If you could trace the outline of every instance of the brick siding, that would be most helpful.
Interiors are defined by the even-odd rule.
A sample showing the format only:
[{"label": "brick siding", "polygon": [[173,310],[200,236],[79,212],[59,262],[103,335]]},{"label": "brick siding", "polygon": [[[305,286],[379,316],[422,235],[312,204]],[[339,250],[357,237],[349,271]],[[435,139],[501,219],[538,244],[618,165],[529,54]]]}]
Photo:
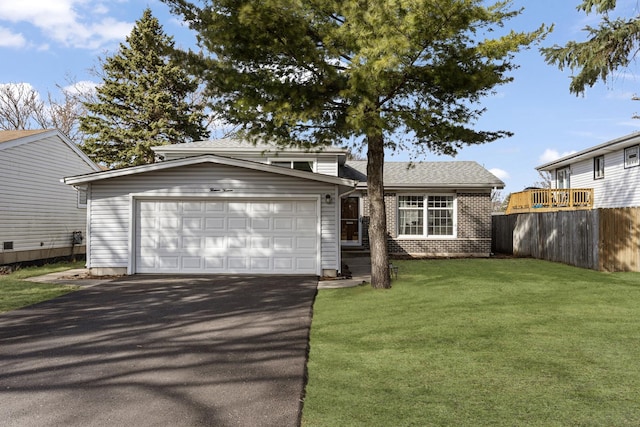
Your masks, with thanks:
[{"label": "brick siding", "polygon": [[[388,243],[389,253],[394,255],[433,256],[489,256],[491,249],[491,201],[490,194],[470,193],[457,193],[457,238],[399,239],[397,235],[397,193],[385,193],[385,200],[387,219]],[[364,249],[369,250],[368,228],[369,224],[369,205],[367,196],[363,195],[362,199],[363,207],[363,230],[362,243]]]}]

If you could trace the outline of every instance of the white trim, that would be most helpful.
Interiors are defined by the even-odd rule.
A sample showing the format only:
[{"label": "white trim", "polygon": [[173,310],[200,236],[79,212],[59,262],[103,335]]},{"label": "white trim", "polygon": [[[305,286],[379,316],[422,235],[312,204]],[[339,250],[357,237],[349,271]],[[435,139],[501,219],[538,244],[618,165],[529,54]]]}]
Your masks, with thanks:
[{"label": "white trim", "polygon": [[222,157],[210,154],[205,155],[190,157],[162,162],[94,173],[74,176],[64,178],[63,182],[70,185],[91,182],[111,178],[134,175],[153,171],[157,171],[191,165],[210,163],[243,168],[264,172],[277,174],[350,187],[356,187],[357,181],[327,175],[301,171],[245,160]]},{"label": "white trim", "polygon": [[[397,240],[451,240],[458,239],[457,235],[458,223],[458,209],[457,205],[458,197],[458,193],[439,193],[430,192],[426,193],[400,193],[396,194],[396,228]],[[453,235],[432,235],[428,234],[428,201],[430,196],[451,196],[453,199],[453,207],[452,205],[453,217],[452,219]],[[403,196],[414,196],[423,197],[423,201],[424,201],[422,209],[423,215],[423,234],[419,235],[414,235],[400,234],[400,214],[399,198]]]},{"label": "white trim", "polygon": [[137,215],[136,204],[137,206],[138,197],[134,196],[133,194],[129,194],[129,218],[128,229],[129,227],[128,245],[129,257],[127,269],[127,275],[135,274],[136,270],[136,247],[137,225],[137,220],[136,222]]},{"label": "white trim", "polygon": [[92,201],[90,191],[91,193],[91,184],[87,188],[87,205],[86,212],[85,251],[85,256],[86,260],[85,265],[86,268],[91,268],[91,219]]}]

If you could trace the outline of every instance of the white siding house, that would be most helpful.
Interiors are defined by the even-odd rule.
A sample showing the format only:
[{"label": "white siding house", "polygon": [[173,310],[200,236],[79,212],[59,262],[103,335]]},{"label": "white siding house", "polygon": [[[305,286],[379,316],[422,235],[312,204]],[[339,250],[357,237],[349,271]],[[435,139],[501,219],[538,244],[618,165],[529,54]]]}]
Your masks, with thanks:
[{"label": "white siding house", "polygon": [[31,131],[0,131],[0,265],[84,253],[84,241],[73,243],[73,232],[79,232],[76,237],[84,236],[86,227],[86,203],[85,194],[61,182],[62,178],[69,175],[94,172],[100,169],[75,144],[56,129]]},{"label": "white siding house", "polygon": [[594,188],[594,208],[612,208],[640,206],[640,147],[640,133],[634,133],[581,151],[542,165],[536,168],[539,171],[550,172],[552,179],[552,187],[557,188],[561,187],[570,188]]},{"label": "white siding house", "polygon": [[89,232],[87,254],[88,266],[95,274],[174,273],[291,274],[334,275],[340,268],[340,239],[338,225],[339,197],[355,189],[356,181],[250,161],[210,155],[201,155],[166,161],[153,164],[65,178],[66,184],[88,186]]}]

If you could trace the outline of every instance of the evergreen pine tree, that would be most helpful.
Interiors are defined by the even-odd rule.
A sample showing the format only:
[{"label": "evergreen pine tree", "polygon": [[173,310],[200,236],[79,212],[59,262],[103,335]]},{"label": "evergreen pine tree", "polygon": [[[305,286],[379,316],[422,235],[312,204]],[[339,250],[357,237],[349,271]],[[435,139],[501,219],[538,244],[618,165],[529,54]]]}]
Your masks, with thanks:
[{"label": "evergreen pine tree", "polygon": [[203,53],[189,56],[190,63],[199,69],[207,83],[208,95],[217,102],[211,107],[230,124],[239,126],[247,138],[275,140],[282,146],[292,145],[308,147],[345,141],[366,147],[372,287],[390,288],[383,172],[385,151],[414,148],[418,154],[430,151],[454,155],[462,146],[489,142],[512,134],[506,130],[484,131],[475,129],[476,121],[484,111],[478,102],[495,91],[495,87],[509,82],[515,53],[541,39],[547,32],[545,25],[531,32],[499,31],[506,21],[520,14],[521,10],[511,10],[512,1],[449,0],[203,0],[197,3],[183,0],[163,0],[196,31]]},{"label": "evergreen pine tree", "polygon": [[97,89],[95,101],[85,103],[88,114],[80,119],[80,130],[86,134],[84,149],[96,162],[115,168],[152,163],[155,155],[149,147],[161,145],[187,142],[208,137],[209,133],[204,125],[204,105],[190,103],[189,98],[198,88],[198,84],[172,55],[174,44],[173,38],[166,35],[150,9],[146,9],[117,53],[103,61],[103,83]]}]

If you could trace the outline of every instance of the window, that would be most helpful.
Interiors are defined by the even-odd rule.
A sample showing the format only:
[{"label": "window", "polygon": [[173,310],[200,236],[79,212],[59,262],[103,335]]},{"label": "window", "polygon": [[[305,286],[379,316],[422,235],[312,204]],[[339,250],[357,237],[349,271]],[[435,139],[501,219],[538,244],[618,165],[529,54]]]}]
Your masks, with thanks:
[{"label": "window", "polygon": [[87,205],[87,193],[86,189],[77,188],[77,207],[80,208],[85,208]]},{"label": "window", "polygon": [[441,236],[446,236],[450,237],[455,236],[455,199],[453,195],[408,195],[398,197],[398,234],[401,236],[414,236],[418,237]]},{"label": "window", "polygon": [[640,164],[639,157],[639,146],[632,146],[634,147],[629,147],[624,150],[624,167],[627,168],[638,166]]},{"label": "window", "polygon": [[427,209],[428,211],[428,228],[427,235],[448,236],[453,235],[453,196],[429,196]]},{"label": "window", "polygon": [[314,161],[294,160],[296,161],[271,161],[270,164],[276,166],[284,167],[286,168],[309,172],[314,172]]},{"label": "window", "polygon": [[561,189],[566,189],[570,188],[570,168],[565,168],[561,169],[556,170],[556,188]]},{"label": "window", "polygon": [[604,177],[604,156],[599,156],[594,158],[594,179],[603,179]]},{"label": "window", "polygon": [[398,201],[399,213],[399,235],[417,235],[422,236],[424,233],[424,196],[400,196]]}]

